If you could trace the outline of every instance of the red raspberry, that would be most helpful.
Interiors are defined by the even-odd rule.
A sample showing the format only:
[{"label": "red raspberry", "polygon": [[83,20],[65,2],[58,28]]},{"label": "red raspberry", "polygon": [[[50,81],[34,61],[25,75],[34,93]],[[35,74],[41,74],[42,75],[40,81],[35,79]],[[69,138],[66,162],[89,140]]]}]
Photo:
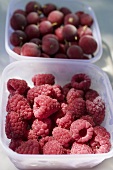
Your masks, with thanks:
[{"label": "red raspberry", "polygon": [[13,150],[14,151],[20,146],[23,141],[21,140],[23,139],[11,139],[11,142],[9,144],[9,148]]},{"label": "red raspberry", "polygon": [[83,115],[85,114],[86,110],[86,105],[85,101],[81,98],[76,98],[71,104],[70,102],[67,108],[67,112],[68,110],[71,114],[72,112],[73,117],[78,118],[79,118]]},{"label": "red raspberry", "polygon": [[31,119],[33,115],[33,111],[30,106],[26,98],[25,98],[21,95],[20,94],[16,94],[10,98],[9,99],[7,105],[7,110],[8,112],[12,111],[17,112],[20,116],[21,117],[24,119]]},{"label": "red raspberry", "polygon": [[98,96],[99,96],[98,92],[97,91],[92,89],[88,89],[88,90],[85,95],[85,99],[88,100],[92,101]]},{"label": "red raspberry", "polygon": [[39,140],[38,139],[38,137],[36,132],[35,132],[31,129],[30,129],[27,134],[27,138],[28,140],[33,139]]},{"label": "red raspberry", "polygon": [[50,74],[37,74],[33,76],[32,79],[33,82],[35,86],[43,85],[44,84],[48,84],[53,85],[55,83],[55,79],[54,75]]},{"label": "red raspberry", "polygon": [[39,147],[39,142],[36,140],[29,140],[27,141],[22,143],[15,151],[20,154],[39,154],[40,146]]},{"label": "red raspberry", "polygon": [[97,135],[97,136],[90,141],[90,146],[91,146],[94,153],[105,153],[109,152],[111,148],[111,144],[109,139],[106,140],[106,139],[102,137]]},{"label": "red raspberry", "polygon": [[89,89],[89,88],[91,84],[91,80],[88,75],[84,74],[80,73],[82,74],[76,74],[72,77],[71,82],[72,87],[79,90],[84,90],[84,91]]},{"label": "red raspberry", "polygon": [[30,89],[27,94],[27,99],[32,105],[34,102],[34,98],[37,97],[42,94],[45,95],[50,96],[50,98],[53,94],[53,87],[51,85],[47,84],[44,85],[36,86]]},{"label": "red raspberry", "polygon": [[93,101],[86,100],[86,104],[87,112],[90,113],[88,114],[92,116],[94,121],[96,125],[100,125],[103,121],[105,117],[105,104],[100,96],[96,97]]},{"label": "red raspberry", "polygon": [[88,141],[92,138],[93,134],[93,128],[91,124],[87,121],[82,119],[79,119],[75,121],[71,124],[70,129],[70,131],[72,135],[73,139],[75,139],[75,141],[82,143],[84,143]]},{"label": "red raspberry", "polygon": [[48,117],[59,110],[60,109],[60,105],[59,103],[56,99],[52,99],[51,97],[44,95],[40,95],[34,99],[34,103],[33,108],[34,116],[39,119],[43,119]]},{"label": "red raspberry", "polygon": [[52,140],[50,141],[49,141],[44,145],[43,150],[43,154],[63,154],[63,148],[61,144],[56,140]]},{"label": "red raspberry", "polygon": [[68,92],[66,97],[67,101],[67,103],[71,103],[77,98],[83,98],[84,92],[81,90],[77,90],[73,88],[71,88]]},{"label": "red raspberry", "polygon": [[101,136],[99,137],[103,138],[107,140],[110,139],[110,134],[104,127],[100,126],[96,126],[95,128],[94,126],[94,136]]},{"label": "red raspberry", "polygon": [[63,90],[62,92],[62,87],[59,85],[55,84],[54,86],[53,84],[53,93],[52,98],[54,98],[58,100],[60,102],[62,102],[64,99]]},{"label": "red raspberry", "polygon": [[62,89],[63,89],[63,93],[65,97],[66,96],[69,90],[72,88],[71,83],[67,83],[69,84],[65,84]]},{"label": "red raspberry", "polygon": [[32,129],[35,134],[36,132],[37,137],[41,137],[39,136],[43,137],[49,135],[50,127],[51,127],[51,123],[50,119],[47,119],[40,121],[37,119],[35,120],[34,121],[32,125]]},{"label": "red raspberry", "polygon": [[92,117],[89,115],[85,115],[80,118],[81,119],[85,120],[88,121],[94,128],[95,124]]},{"label": "red raspberry", "polygon": [[22,80],[14,78],[13,79],[9,79],[7,83],[7,87],[8,91],[12,94],[17,94],[15,93],[23,95],[26,91],[27,88],[28,90],[28,86],[26,81],[24,80]]},{"label": "red raspberry", "polygon": [[41,152],[43,153],[43,148],[45,144],[49,141],[50,141],[54,140],[53,136],[44,136],[46,137],[42,137],[39,141],[40,147]]},{"label": "red raspberry", "polygon": [[13,111],[9,113],[8,113],[6,117],[5,131],[6,133],[7,138],[11,139],[11,138],[15,139],[16,138],[20,139],[24,137],[27,131],[27,123],[24,121],[22,119],[19,115],[19,114]]},{"label": "red raspberry", "polygon": [[56,140],[61,143],[62,146],[67,147],[68,147],[72,139],[70,131],[66,129],[59,127],[55,127],[52,132],[52,134],[55,140]]},{"label": "red raspberry", "polygon": [[57,125],[62,128],[69,129],[70,127],[70,126],[74,120],[72,114],[71,115],[68,111],[66,114],[67,115],[65,115],[62,117],[57,119],[56,122]]},{"label": "red raspberry", "polygon": [[91,147],[86,144],[82,144],[74,142],[71,149],[71,154],[93,154],[93,152],[91,148]]}]

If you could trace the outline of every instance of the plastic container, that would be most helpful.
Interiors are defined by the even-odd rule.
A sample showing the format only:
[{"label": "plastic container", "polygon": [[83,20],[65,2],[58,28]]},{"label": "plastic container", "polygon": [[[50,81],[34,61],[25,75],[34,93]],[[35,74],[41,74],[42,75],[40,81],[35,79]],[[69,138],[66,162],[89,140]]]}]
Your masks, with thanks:
[{"label": "plastic container", "polygon": [[[71,12],[82,11],[83,11],[89,14],[93,17],[94,21],[94,22],[91,28],[93,32],[93,35],[96,40],[98,44],[98,48],[94,55],[94,57],[88,60],[84,60],[72,59],[70,60],[77,61],[82,61],[88,63],[93,63],[100,59],[102,55],[102,45],[100,32],[99,27],[97,20],[97,19],[94,12],[92,8],[83,2],[82,2],[78,0],[55,0],[54,2],[51,0],[36,0],[42,5],[48,3],[52,3],[56,4],[57,7],[61,7],[63,6],[67,7],[73,11]],[[11,62],[17,60],[24,60],[22,59],[31,60],[36,59],[36,58],[37,57],[33,57],[21,56],[12,51],[12,46],[9,40],[9,38],[11,34],[13,31],[10,25],[10,19],[13,13],[16,9],[25,9],[25,6],[28,2],[28,0],[11,0],[9,4],[9,7],[7,13],[6,21],[5,38],[5,46],[6,50],[9,55],[10,59]],[[63,59],[56,59],[46,58],[46,60],[56,60],[54,61],[61,60],[65,60]],[[38,58],[37,59],[37,60],[44,60],[44,58],[40,58],[42,57]]]},{"label": "plastic container", "polygon": [[[83,63],[79,62],[73,63],[75,62],[69,61],[68,63],[64,61],[56,61],[58,62],[52,61],[40,61],[36,60],[32,61],[27,61],[23,60],[25,61],[17,61],[10,64],[4,69],[1,79],[0,108],[0,140],[3,147],[7,155],[17,168],[22,169],[30,170],[39,169],[60,169],[83,168],[90,168],[97,165],[103,161],[104,160],[113,156],[113,96],[112,89],[110,83],[110,82],[107,76],[101,69],[94,65],[90,63]],[[7,87],[6,86],[8,79],[13,78],[18,78],[23,79],[27,81],[30,87],[34,86],[31,80],[31,77],[39,73],[52,73],[56,78],[56,83],[63,85],[69,82],[72,76],[77,73],[85,73],[90,76],[92,83],[91,88],[92,88],[98,91],[105,103],[106,109],[106,114],[105,119],[102,125],[110,132],[111,136],[111,141],[112,147],[110,151],[110,152],[102,154],[90,154],[62,155],[22,155],[12,151],[8,146],[10,140],[8,140],[5,134],[5,124],[6,108],[8,93]]]}]

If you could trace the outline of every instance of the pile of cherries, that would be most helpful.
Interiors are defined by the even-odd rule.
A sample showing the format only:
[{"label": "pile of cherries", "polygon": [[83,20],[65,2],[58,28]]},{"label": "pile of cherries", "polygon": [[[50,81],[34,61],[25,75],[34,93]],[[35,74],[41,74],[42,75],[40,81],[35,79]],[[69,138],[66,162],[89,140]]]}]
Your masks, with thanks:
[{"label": "pile of cherries", "polygon": [[65,7],[58,8],[55,4],[49,3],[42,5],[35,1],[31,1],[26,4],[25,9],[18,9],[14,11],[10,19],[10,24],[13,31],[10,36],[10,42],[13,47],[13,51],[20,55],[25,56],[38,57],[49,58],[53,58],[76,59],[88,59],[93,58],[97,49],[98,45],[96,40],[93,35],[92,29],[91,28],[94,22],[93,18],[90,14],[80,11],[72,12],[69,8]]}]

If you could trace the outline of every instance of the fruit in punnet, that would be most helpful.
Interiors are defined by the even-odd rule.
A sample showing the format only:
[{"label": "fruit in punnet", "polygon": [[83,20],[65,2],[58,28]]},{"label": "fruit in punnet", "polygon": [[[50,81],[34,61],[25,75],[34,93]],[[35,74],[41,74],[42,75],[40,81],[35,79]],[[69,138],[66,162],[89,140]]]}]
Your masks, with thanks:
[{"label": "fruit in punnet", "polygon": [[[35,1],[30,1],[25,5],[24,9],[16,9],[13,13],[10,19],[10,25],[13,30],[12,34],[11,34],[9,39],[12,46],[12,50],[19,55],[22,55],[23,53],[19,47],[20,46],[22,47],[26,42],[28,42],[26,43],[32,42],[38,45],[38,55],[33,56],[33,52],[30,57],[37,57],[39,56],[45,58],[54,58],[73,59],[88,60],[92,58],[97,54],[95,53],[98,48],[98,43],[93,34],[93,25],[94,21],[93,17],[89,14],[85,12],[80,10],[76,11],[73,11],[69,8],[65,6],[58,7],[56,4],[52,3],[46,3],[42,5],[39,2]],[[15,31],[22,31],[24,32],[20,35],[21,34],[16,34]],[[27,40],[25,37],[24,33],[26,34],[27,38]],[[74,48],[73,45],[77,45]],[[91,37],[86,37],[86,36],[90,36]],[[50,38],[54,38],[55,39],[50,39]],[[26,56],[30,56],[30,55],[26,55]]]},{"label": "fruit in punnet", "polygon": [[33,87],[28,87],[27,81],[14,78],[8,80],[7,85],[7,89],[9,93],[6,109],[7,113],[5,121],[5,131],[7,138],[11,140],[8,147],[19,154],[89,154],[106,153],[110,151],[111,147],[110,137],[110,133],[101,124],[105,117],[105,104],[98,92],[90,88],[92,82],[90,77],[84,73],[75,74],[71,77],[70,82],[66,84],[62,87],[60,84],[56,84],[56,77],[52,74],[48,73],[39,73],[41,74],[36,74],[30,79],[33,83]]}]

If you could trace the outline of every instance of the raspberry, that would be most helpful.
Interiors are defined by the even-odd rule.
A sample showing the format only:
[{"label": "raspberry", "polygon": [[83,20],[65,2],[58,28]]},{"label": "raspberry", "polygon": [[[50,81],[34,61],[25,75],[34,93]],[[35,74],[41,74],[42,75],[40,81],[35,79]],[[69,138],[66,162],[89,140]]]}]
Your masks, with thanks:
[{"label": "raspberry", "polygon": [[68,111],[73,114],[73,115],[75,118],[79,118],[83,115],[85,114],[86,110],[86,105],[85,101],[81,98],[76,98],[71,104],[70,102],[67,108],[67,112]]},{"label": "raspberry", "polygon": [[73,139],[75,139],[75,141],[82,143],[89,141],[92,137],[93,135],[93,128],[91,124],[87,121],[82,119],[78,119],[76,120],[72,123],[70,127],[70,131],[72,135]]},{"label": "raspberry", "polygon": [[27,94],[27,99],[32,105],[34,102],[34,98],[37,97],[42,94],[44,95],[51,96],[53,95],[53,87],[51,85],[47,84],[44,85],[36,86],[30,89]]},{"label": "raspberry", "polygon": [[60,105],[59,103],[56,99],[52,99],[51,97],[44,95],[40,95],[34,99],[34,103],[33,108],[34,116],[39,119],[43,119],[48,117],[59,110],[60,109]]},{"label": "raspberry", "polygon": [[27,82],[24,80],[22,80],[14,78],[13,79],[9,79],[7,83],[7,87],[8,91],[12,94],[17,94],[15,93],[23,95],[26,91],[26,90],[28,87]]},{"label": "raspberry", "polygon": [[49,124],[52,122],[48,121],[51,119],[47,119],[40,121],[37,119],[35,120],[34,121],[32,125],[32,129],[35,134],[36,132],[37,137],[43,137],[49,135],[49,133],[50,129],[49,129],[51,125]]},{"label": "raspberry", "polygon": [[67,103],[71,103],[77,98],[83,98],[84,92],[81,90],[77,90],[73,88],[71,88],[68,92],[66,97],[67,101]]},{"label": "raspberry", "polygon": [[109,139],[106,139],[102,137],[97,135],[97,136],[90,141],[90,146],[91,146],[94,153],[105,153],[109,152],[111,148],[111,144]]},{"label": "raspberry", "polygon": [[27,141],[22,143],[15,151],[20,154],[39,154],[40,146],[39,147],[39,142],[36,140],[29,140]]},{"label": "raspberry", "polygon": [[21,140],[23,139],[11,139],[11,142],[9,144],[9,148],[13,150],[14,151],[20,146],[23,141]]},{"label": "raspberry", "polygon": [[73,120],[74,120],[72,114],[71,114],[67,112],[66,115],[65,115],[62,117],[57,119],[56,122],[57,125],[62,128],[69,129],[71,124],[72,124]]},{"label": "raspberry", "polygon": [[71,82],[72,87],[79,90],[84,90],[84,91],[89,89],[89,88],[91,84],[91,80],[88,75],[84,74],[80,73],[82,74],[76,74],[72,77]]},{"label": "raspberry", "polygon": [[88,90],[85,95],[85,99],[88,100],[92,101],[98,96],[99,96],[98,92],[97,91],[92,89],[88,89]]},{"label": "raspberry", "polygon": [[9,99],[7,105],[7,110],[8,112],[12,111],[17,112],[20,116],[21,117],[24,119],[31,119],[33,115],[33,111],[30,106],[26,98],[25,98],[21,95],[20,94],[16,94],[10,98]]},{"label": "raspberry", "polygon": [[59,127],[55,127],[52,132],[52,134],[55,140],[56,140],[61,143],[62,146],[67,147],[68,147],[70,142],[71,142],[72,138],[69,130]]},{"label": "raspberry", "polygon": [[91,148],[91,147],[86,144],[82,144],[74,142],[71,149],[71,154],[93,154],[93,152]]},{"label": "raspberry", "polygon": [[20,139],[24,137],[26,133],[27,129],[27,123],[23,121],[21,117],[20,118],[19,114],[13,111],[9,113],[8,113],[6,117],[5,131],[7,136],[7,138],[11,139],[11,138],[15,139],[16,138]]},{"label": "raspberry", "polygon": [[62,89],[60,85],[55,84],[54,86],[53,84],[53,94],[52,98],[54,98],[61,102],[64,100],[64,97]]},{"label": "raspberry", "polygon": [[29,140],[30,139],[34,139],[38,140],[38,137],[36,132],[35,132],[31,129],[30,129],[27,134],[27,139]]},{"label": "raspberry", "polygon": [[66,96],[69,90],[72,88],[71,83],[67,83],[69,84],[65,84],[62,89],[63,91],[64,96]]},{"label": "raspberry", "polygon": [[95,128],[94,126],[94,136],[101,136],[99,137],[103,138],[107,140],[110,139],[110,134],[104,127],[100,126],[96,126]]},{"label": "raspberry", "polygon": [[51,136],[44,136],[46,137],[42,137],[39,141],[40,147],[41,152],[43,153],[43,148],[45,144],[49,141],[53,140],[55,139]]},{"label": "raspberry", "polygon": [[52,140],[50,141],[49,141],[44,145],[43,150],[43,154],[63,154],[63,148],[61,144],[56,140]]},{"label": "raspberry", "polygon": [[54,75],[50,74],[37,74],[33,76],[32,79],[33,82],[35,86],[43,85],[44,84],[48,84],[53,85],[55,83],[55,79]]},{"label": "raspberry", "polygon": [[105,117],[105,104],[100,96],[96,97],[93,101],[86,100],[86,104],[87,112],[90,113],[88,114],[92,116],[94,121],[96,125],[100,125],[103,121]]},{"label": "raspberry", "polygon": [[85,120],[88,121],[94,128],[95,124],[92,117],[89,115],[85,115],[80,118],[81,119]]}]

